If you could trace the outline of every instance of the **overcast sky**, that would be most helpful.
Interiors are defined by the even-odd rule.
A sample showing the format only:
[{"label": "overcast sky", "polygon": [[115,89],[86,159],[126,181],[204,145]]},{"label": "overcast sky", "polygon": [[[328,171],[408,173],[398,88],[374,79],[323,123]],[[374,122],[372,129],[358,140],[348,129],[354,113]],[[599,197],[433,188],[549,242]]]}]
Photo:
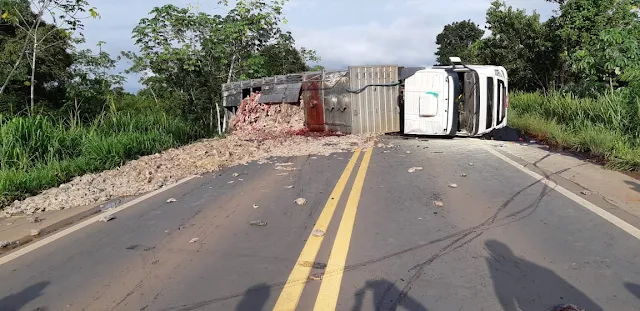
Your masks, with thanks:
[{"label": "overcast sky", "polygon": [[[285,6],[285,16],[290,22],[282,27],[292,32],[298,46],[315,50],[322,59],[320,63],[329,69],[343,68],[350,65],[393,64],[412,66],[428,66],[434,64],[435,38],[446,24],[456,21],[471,19],[483,27],[485,23],[485,13],[492,0],[308,0],[291,0]],[[98,9],[102,19],[85,21],[85,35],[88,46],[95,47],[98,41],[106,41],[105,49],[115,57],[121,50],[136,50],[131,37],[131,31],[141,18],[145,17],[152,8],[169,3],[179,6],[190,4],[199,4],[202,11],[214,13],[219,11],[215,0],[171,0],[89,0],[90,4]],[[551,15],[556,6],[543,0],[506,0],[507,4],[530,11],[535,10],[545,19]],[[130,77],[125,86],[129,91],[135,91],[140,88],[136,77]],[[127,64],[121,64],[117,70],[123,70]]]}]

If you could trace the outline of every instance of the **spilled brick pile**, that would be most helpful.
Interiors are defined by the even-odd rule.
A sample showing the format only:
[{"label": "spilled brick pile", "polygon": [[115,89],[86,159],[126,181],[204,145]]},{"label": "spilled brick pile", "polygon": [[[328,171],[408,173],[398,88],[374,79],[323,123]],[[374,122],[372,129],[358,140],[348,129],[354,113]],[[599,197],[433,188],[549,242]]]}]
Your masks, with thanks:
[{"label": "spilled brick pile", "polygon": [[279,137],[294,135],[298,133],[304,132],[305,127],[304,120],[304,110],[300,105],[292,104],[259,104],[260,94],[254,93],[243,100],[231,122],[231,130],[233,135],[257,139],[269,139]]}]

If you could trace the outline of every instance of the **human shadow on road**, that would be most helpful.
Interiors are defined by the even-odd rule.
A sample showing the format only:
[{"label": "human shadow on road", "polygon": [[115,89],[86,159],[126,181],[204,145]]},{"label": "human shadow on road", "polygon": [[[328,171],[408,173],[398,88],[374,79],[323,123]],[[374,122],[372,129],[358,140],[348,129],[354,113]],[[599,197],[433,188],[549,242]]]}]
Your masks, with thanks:
[{"label": "human shadow on road", "polygon": [[371,280],[366,282],[364,286],[355,293],[355,302],[352,311],[363,311],[363,301],[367,291],[373,291],[373,301],[376,311],[395,310],[402,306],[405,310],[418,311],[426,311],[428,310],[416,300],[404,293],[393,283],[387,280],[382,279],[380,280]]},{"label": "human shadow on road", "polygon": [[517,257],[508,246],[495,240],[489,240],[484,243],[491,257],[487,259],[488,267],[497,297],[504,311],[535,310],[550,310],[559,305],[572,304],[589,311],[602,311],[603,309],[582,292],[551,270],[524,259]]},{"label": "human shadow on road", "polygon": [[630,283],[626,282],[628,283],[624,283],[625,288],[639,299],[640,299],[640,285],[638,284]]},{"label": "human shadow on road", "polygon": [[265,283],[261,283],[251,287],[245,291],[242,299],[236,307],[236,311],[261,311],[265,307],[266,303],[270,296],[271,290],[271,286]]},{"label": "human shadow on road", "polygon": [[635,191],[640,193],[640,183],[634,181],[630,181],[626,180],[625,183],[629,185],[631,189]]},{"label": "human shadow on road", "polygon": [[[37,283],[25,288],[21,291],[7,296],[1,299],[0,300],[0,310],[6,311],[10,311],[19,310],[30,302],[41,296],[43,291],[50,283],[49,281],[45,281]],[[43,308],[39,308],[35,310],[46,310]]]}]

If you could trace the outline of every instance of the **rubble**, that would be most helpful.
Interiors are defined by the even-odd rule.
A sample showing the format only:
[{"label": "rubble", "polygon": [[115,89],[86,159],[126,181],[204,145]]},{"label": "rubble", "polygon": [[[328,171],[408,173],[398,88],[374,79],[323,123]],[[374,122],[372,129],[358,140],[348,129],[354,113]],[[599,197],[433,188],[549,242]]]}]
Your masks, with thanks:
[{"label": "rubble", "polygon": [[42,220],[37,216],[30,216],[25,219],[30,223],[38,223]]},{"label": "rubble", "polygon": [[10,242],[6,241],[0,241],[0,248],[4,248],[10,245]]},{"label": "rubble", "polygon": [[[186,177],[214,172],[224,167],[229,167],[274,157],[284,157],[329,155],[340,152],[348,152],[373,145],[374,135],[312,135],[300,129],[304,124],[304,113],[298,106],[283,104],[257,108],[255,103],[247,104],[250,100],[257,100],[256,95],[244,101],[239,113],[231,121],[235,131],[223,138],[204,139],[194,143],[130,161],[118,168],[101,172],[76,177],[68,183],[46,190],[39,194],[14,203],[0,211],[0,218],[23,214],[30,214],[47,211],[94,205],[117,198],[140,195],[168,186]],[[296,167],[278,166],[283,171],[293,171]],[[264,117],[257,121],[256,116]]]},{"label": "rubble", "polygon": [[106,215],[99,219],[101,220],[98,221],[103,222],[108,222],[112,220],[116,219],[116,216],[112,214],[108,215]]},{"label": "rubble", "polygon": [[38,236],[40,234],[40,230],[38,229],[31,229],[30,231],[30,235],[33,236]]},{"label": "rubble", "polygon": [[297,198],[295,201],[296,204],[300,206],[305,205],[307,201],[305,198]]},{"label": "rubble", "polygon": [[266,226],[267,224],[267,222],[260,220],[254,220],[256,221],[251,221],[250,220],[249,225],[254,226]]},{"label": "rubble", "polygon": [[316,229],[312,231],[311,235],[315,237],[323,237],[325,234],[324,230]]},{"label": "rubble", "polygon": [[311,274],[309,277],[310,280],[322,280],[324,274],[320,273],[313,273],[315,274]]}]

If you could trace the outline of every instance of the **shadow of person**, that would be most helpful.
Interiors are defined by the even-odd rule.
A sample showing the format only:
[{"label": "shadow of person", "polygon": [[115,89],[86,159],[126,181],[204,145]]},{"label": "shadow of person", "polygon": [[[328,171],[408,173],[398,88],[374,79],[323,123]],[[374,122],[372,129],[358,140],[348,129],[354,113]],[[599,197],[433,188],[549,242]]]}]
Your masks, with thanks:
[{"label": "shadow of person", "polygon": [[[12,294],[0,299],[0,310],[6,311],[10,311],[19,310],[30,302],[41,296],[43,291],[50,283],[49,281],[43,281],[45,282],[40,282],[23,289],[22,291]],[[43,308],[39,308],[38,310],[43,310]]]},{"label": "shadow of person", "polygon": [[270,297],[271,289],[269,285],[265,283],[261,283],[251,287],[245,291],[242,299],[236,307],[236,311],[260,311],[264,308],[269,297]]},{"label": "shadow of person", "polygon": [[640,299],[640,285],[638,284],[630,283],[626,282],[628,283],[624,283],[625,288],[639,299]]},{"label": "shadow of person", "polygon": [[515,256],[508,246],[495,240],[485,241],[485,245],[491,257],[487,258],[487,263],[497,297],[504,311],[535,310],[552,310],[559,305],[572,304],[589,311],[602,311],[603,309],[583,293],[551,270],[521,258]]},{"label": "shadow of person", "polygon": [[358,290],[355,294],[355,302],[352,311],[362,311],[364,297],[367,291],[373,291],[373,301],[376,311],[381,310],[397,310],[398,307],[402,307],[407,310],[414,311],[426,311],[428,310],[417,301],[409,296],[405,296],[395,284],[387,280],[370,280],[365,283],[364,287]]},{"label": "shadow of person", "polygon": [[633,181],[626,180],[625,183],[629,185],[631,189],[635,191],[640,193],[640,183]]}]

